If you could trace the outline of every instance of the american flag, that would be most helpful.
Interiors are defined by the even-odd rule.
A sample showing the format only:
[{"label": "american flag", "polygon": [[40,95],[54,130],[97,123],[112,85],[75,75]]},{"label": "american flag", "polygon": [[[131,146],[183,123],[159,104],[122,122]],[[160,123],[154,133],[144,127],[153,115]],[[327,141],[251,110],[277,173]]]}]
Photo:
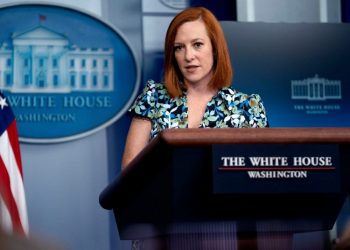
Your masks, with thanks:
[{"label": "american flag", "polygon": [[11,233],[17,233],[28,236],[29,227],[28,224],[27,209],[24,188],[22,167],[16,122],[14,115],[5,96],[0,91],[0,228]]}]

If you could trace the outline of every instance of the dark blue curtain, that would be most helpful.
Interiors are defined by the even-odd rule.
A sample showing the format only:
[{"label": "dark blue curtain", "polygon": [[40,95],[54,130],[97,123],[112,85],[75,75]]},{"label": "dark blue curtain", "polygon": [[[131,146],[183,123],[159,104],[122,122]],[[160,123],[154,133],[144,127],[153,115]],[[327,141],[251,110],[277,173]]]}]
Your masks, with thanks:
[{"label": "dark blue curtain", "polygon": [[237,19],[236,0],[219,0],[221,1],[215,0],[190,0],[190,6],[194,7],[196,6],[200,6],[205,7],[213,12],[216,17],[221,21],[225,20],[226,21],[236,21]]},{"label": "dark blue curtain", "polygon": [[341,8],[342,22],[350,22],[350,0],[341,0]]}]

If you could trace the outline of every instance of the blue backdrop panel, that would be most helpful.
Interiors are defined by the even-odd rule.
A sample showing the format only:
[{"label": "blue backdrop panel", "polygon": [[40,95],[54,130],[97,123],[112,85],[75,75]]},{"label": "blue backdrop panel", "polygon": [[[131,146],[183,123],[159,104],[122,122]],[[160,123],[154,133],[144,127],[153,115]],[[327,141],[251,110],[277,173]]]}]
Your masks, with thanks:
[{"label": "blue backdrop panel", "polygon": [[350,40],[350,24],[306,24],[268,23],[246,23],[223,21],[222,25],[229,45],[232,63],[235,71],[233,85],[237,89],[248,94],[257,93],[261,95],[264,102],[271,127],[346,127],[350,125],[349,113],[350,87],[348,70],[350,66],[349,58],[350,54],[349,44]]}]

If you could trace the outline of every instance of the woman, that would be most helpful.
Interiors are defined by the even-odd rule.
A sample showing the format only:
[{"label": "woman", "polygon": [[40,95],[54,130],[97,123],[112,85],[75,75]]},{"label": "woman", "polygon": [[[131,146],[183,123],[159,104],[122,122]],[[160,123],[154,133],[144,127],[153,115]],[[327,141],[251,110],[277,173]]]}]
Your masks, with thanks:
[{"label": "woman", "polygon": [[219,23],[213,14],[208,10],[202,7],[193,7],[184,10],[175,16],[168,28],[165,41],[165,67],[164,84],[150,80],[129,111],[133,116],[126,143],[122,164],[124,168],[147,144],[153,138],[162,130],[170,128],[194,128],[255,127],[268,127],[264,106],[259,95],[254,94],[249,96],[245,94],[238,92],[230,87],[233,75],[227,46],[223,32]]}]

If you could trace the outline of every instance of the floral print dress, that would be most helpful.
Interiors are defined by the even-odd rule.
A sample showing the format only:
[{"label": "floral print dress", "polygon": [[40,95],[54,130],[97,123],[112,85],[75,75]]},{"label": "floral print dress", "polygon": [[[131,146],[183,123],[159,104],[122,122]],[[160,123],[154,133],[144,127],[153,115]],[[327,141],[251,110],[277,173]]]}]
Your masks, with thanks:
[{"label": "floral print dress", "polygon": [[[268,122],[262,100],[258,94],[247,95],[228,87],[220,89],[218,92],[208,103],[199,128],[242,128],[247,127],[251,128],[264,127],[268,127]],[[187,96],[185,91],[182,96],[175,98],[171,98],[168,93],[163,83],[156,83],[152,80],[149,80],[143,90],[129,110],[132,115],[151,120],[152,126],[150,139],[156,137],[162,130],[170,128],[188,128],[188,117]]]}]

